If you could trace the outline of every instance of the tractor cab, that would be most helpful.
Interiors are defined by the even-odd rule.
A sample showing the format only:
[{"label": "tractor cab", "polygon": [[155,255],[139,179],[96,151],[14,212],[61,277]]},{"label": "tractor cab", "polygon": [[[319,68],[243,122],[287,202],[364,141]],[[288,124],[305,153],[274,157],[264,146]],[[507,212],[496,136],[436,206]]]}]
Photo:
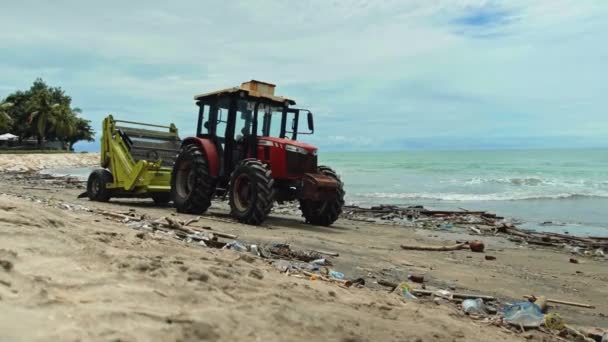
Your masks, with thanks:
[{"label": "tractor cab", "polygon": [[308,110],[289,107],[296,104],[294,100],[274,95],[275,85],[253,80],[235,87],[195,96],[199,110],[197,125],[197,137],[212,139],[219,152],[219,166],[221,178],[220,183],[225,185],[236,164],[246,158],[255,158],[269,165],[275,178],[293,179],[299,177],[305,172],[315,172],[317,148],[297,141],[298,135],[308,135],[314,132],[313,114]]},{"label": "tractor cab", "polygon": [[214,196],[228,194],[232,215],[242,222],[250,224],[261,224],[269,214],[274,202],[299,200],[303,215],[310,224],[331,225],[338,217],[342,209],[344,193],[340,179],[334,171],[327,167],[317,165],[317,147],[298,141],[299,136],[314,133],[313,115],[309,110],[293,108],[294,100],[274,94],[275,84],[252,80],[235,87],[194,96],[198,109],[196,136],[184,139],[173,169],[171,191],[175,206],[179,212],[200,214],[208,209]]}]

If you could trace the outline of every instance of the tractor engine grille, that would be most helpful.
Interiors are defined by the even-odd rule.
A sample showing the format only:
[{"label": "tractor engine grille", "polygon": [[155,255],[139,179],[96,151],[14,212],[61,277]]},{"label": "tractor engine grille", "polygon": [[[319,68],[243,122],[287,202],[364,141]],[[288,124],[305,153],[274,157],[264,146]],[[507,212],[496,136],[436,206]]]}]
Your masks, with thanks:
[{"label": "tractor engine grille", "polygon": [[305,155],[300,153],[295,152],[287,151],[287,173],[292,174],[315,173],[317,168],[317,156],[312,154]]}]

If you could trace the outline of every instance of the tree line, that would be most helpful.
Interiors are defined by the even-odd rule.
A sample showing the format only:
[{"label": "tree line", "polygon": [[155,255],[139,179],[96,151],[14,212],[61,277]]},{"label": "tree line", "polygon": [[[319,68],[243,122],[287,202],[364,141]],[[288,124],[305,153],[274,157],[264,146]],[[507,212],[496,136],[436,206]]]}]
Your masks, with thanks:
[{"label": "tree line", "polygon": [[21,143],[26,139],[36,139],[38,146],[43,146],[44,141],[60,141],[64,148],[72,150],[75,143],[83,140],[94,141],[94,132],[89,121],[78,116],[82,114],[81,109],[71,106],[72,99],[59,87],[48,86],[42,79],[37,78],[29,89],[24,91],[17,91],[9,95],[0,102],[0,134],[11,133],[18,136]]}]

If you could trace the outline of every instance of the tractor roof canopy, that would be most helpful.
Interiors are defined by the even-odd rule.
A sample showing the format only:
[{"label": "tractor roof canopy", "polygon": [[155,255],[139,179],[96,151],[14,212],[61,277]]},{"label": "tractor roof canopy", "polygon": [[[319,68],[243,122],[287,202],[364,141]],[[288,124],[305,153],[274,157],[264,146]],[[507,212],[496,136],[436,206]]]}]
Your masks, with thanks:
[{"label": "tractor roof canopy", "polygon": [[250,99],[260,99],[265,101],[263,102],[273,102],[282,105],[295,105],[296,103],[294,100],[280,96],[274,95],[274,90],[276,86],[273,84],[255,80],[251,80],[243,83],[239,86],[215,91],[213,92],[197,95],[193,98],[196,100],[203,100],[224,95],[239,95],[243,97],[247,97]]}]

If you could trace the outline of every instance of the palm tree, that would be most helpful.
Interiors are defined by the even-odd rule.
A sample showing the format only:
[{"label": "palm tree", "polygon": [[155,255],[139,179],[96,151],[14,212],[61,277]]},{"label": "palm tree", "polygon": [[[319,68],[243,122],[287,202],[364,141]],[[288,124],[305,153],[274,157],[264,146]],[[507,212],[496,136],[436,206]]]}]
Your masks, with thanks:
[{"label": "palm tree", "polygon": [[54,134],[61,142],[64,149],[66,148],[66,143],[70,138],[76,134],[77,130],[77,114],[82,111],[78,108],[73,109],[66,105],[61,105],[54,111],[53,124],[52,130]]},{"label": "palm tree", "polygon": [[12,119],[7,110],[13,106],[13,104],[9,102],[3,102],[1,103],[0,104],[0,131],[4,131],[10,128],[10,127],[12,123]]}]

